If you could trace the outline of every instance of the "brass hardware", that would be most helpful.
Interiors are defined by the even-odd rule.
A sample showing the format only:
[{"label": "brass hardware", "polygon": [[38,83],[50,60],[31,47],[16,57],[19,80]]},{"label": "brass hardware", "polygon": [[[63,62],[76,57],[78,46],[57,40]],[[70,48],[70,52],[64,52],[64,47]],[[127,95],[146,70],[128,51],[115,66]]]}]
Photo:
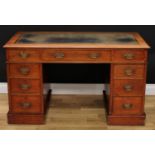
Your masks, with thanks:
[{"label": "brass hardware", "polygon": [[22,51],[22,52],[19,53],[19,56],[23,59],[25,59],[29,57],[31,55],[27,53]]},{"label": "brass hardware", "polygon": [[128,92],[133,90],[133,86],[132,85],[128,85],[128,84],[124,86],[125,91],[129,91]]},{"label": "brass hardware", "polygon": [[90,58],[95,59],[101,56],[100,55],[99,53],[91,53],[89,56]]},{"label": "brass hardware", "polygon": [[30,89],[31,86],[27,84],[21,84],[20,87],[22,90],[26,90]]},{"label": "brass hardware", "polygon": [[133,69],[125,69],[124,73],[125,73],[126,76],[132,76],[134,73]]},{"label": "brass hardware", "polygon": [[54,55],[55,58],[64,58],[65,54],[64,56],[64,53],[60,52],[56,53]]},{"label": "brass hardware", "polygon": [[21,67],[19,70],[21,74],[25,75],[29,74],[30,70],[29,68],[25,67]]},{"label": "brass hardware", "polygon": [[134,59],[135,55],[132,53],[125,53],[123,56],[125,59],[130,60]]},{"label": "brass hardware", "polygon": [[130,103],[126,103],[122,105],[122,108],[125,109],[131,109],[133,106],[134,105]]},{"label": "brass hardware", "polygon": [[19,104],[22,108],[30,108],[32,105],[32,103],[30,102],[23,102]]}]

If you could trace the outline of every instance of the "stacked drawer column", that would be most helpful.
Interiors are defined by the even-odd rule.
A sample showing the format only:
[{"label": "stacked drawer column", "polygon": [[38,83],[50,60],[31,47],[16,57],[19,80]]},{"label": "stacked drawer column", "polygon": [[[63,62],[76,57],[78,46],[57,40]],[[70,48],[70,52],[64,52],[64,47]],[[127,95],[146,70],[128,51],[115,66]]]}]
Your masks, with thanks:
[{"label": "stacked drawer column", "polygon": [[131,50],[123,49],[125,50],[121,50],[113,51],[111,70],[111,91],[109,108],[108,123],[108,124],[115,125],[143,125],[145,121],[144,104],[145,89],[146,73],[146,65],[147,51],[143,50]]},{"label": "stacked drawer column", "polygon": [[33,55],[28,54],[28,52],[21,49],[21,50],[17,49],[19,50],[8,50],[7,53],[8,82],[9,92],[9,106],[8,119],[8,123],[19,124],[42,124],[44,121],[44,113],[42,87],[42,65],[38,63],[34,63],[33,60]]}]

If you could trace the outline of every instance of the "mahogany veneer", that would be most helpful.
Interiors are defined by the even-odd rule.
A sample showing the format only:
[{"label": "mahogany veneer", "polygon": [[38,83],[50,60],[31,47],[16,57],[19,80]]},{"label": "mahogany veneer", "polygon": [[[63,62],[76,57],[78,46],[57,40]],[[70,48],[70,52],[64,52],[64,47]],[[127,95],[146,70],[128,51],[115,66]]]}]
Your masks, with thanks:
[{"label": "mahogany veneer", "polygon": [[21,63],[23,64],[10,64],[8,68],[9,76],[13,78],[18,78],[16,77],[21,78],[37,78],[41,75],[39,74],[40,66],[41,65],[35,64],[25,64]]},{"label": "mahogany veneer", "polygon": [[124,65],[115,65],[114,68],[114,78],[117,79],[143,79],[145,75],[145,65],[140,65],[142,64],[138,65],[137,64],[135,65],[126,65],[122,64]]},{"label": "mahogany veneer", "polygon": [[145,121],[144,103],[146,75],[147,53],[149,47],[138,33],[112,33],[66,32],[19,32],[13,36],[3,48],[6,48],[7,60],[8,86],[9,92],[9,102],[8,123],[19,124],[44,124],[45,108],[43,96],[42,64],[47,63],[109,63],[111,67],[110,76],[110,84],[107,85],[110,91],[107,91],[108,98],[107,119],[107,123],[111,125],[144,125]]},{"label": "mahogany veneer", "polygon": [[144,113],[143,107],[143,103],[142,105],[143,101],[142,98],[138,97],[114,97],[113,100],[113,114],[120,115],[133,115],[135,114],[140,115]]},{"label": "mahogany veneer", "polygon": [[113,89],[113,95],[116,96],[143,96],[144,90],[143,80],[139,80],[135,79],[136,80],[130,79],[123,79],[119,80],[114,80]]},{"label": "mahogany veneer", "polygon": [[40,113],[42,112],[43,114],[43,109],[41,105],[41,100],[40,96],[36,95],[30,95],[32,96],[26,95],[12,95],[11,98],[11,103],[10,108],[11,106],[11,111],[14,113]]}]

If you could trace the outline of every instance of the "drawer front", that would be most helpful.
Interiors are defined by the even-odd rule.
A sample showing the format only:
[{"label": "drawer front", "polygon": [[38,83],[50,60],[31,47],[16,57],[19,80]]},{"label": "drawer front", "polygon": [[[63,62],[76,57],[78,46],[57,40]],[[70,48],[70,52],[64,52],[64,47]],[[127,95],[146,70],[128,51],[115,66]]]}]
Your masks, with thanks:
[{"label": "drawer front", "polygon": [[111,59],[111,52],[112,51],[108,50],[103,51],[105,50],[77,50],[73,49],[75,50],[45,50],[42,54],[42,60],[44,61],[48,61],[53,62],[51,61],[58,62],[66,62],[64,61],[71,62],[90,62],[94,63],[93,62],[97,63],[101,62],[105,63],[103,62],[109,62]]},{"label": "drawer front", "polygon": [[146,51],[142,50],[141,51],[139,50],[140,51],[136,50],[117,50],[119,51],[115,50],[117,51],[113,51],[112,60],[113,62],[122,63],[126,62],[129,63],[138,62],[136,63],[141,62],[145,62],[146,60]]},{"label": "drawer front", "polygon": [[40,93],[40,80],[36,80],[22,79],[10,79],[10,87],[11,93]]},{"label": "drawer front", "polygon": [[143,102],[141,97],[114,97],[113,100],[113,114],[118,115],[127,115],[130,114],[128,115],[132,114],[130,115],[137,114],[143,114],[143,104],[142,104]]},{"label": "drawer front", "polygon": [[12,62],[36,62],[40,61],[40,50],[36,50],[22,49],[15,49],[17,50],[10,49],[12,50],[7,50],[7,61]]},{"label": "drawer front", "polygon": [[132,78],[130,79],[135,78],[133,79],[137,78],[140,79],[144,78],[144,74],[145,70],[144,72],[145,68],[144,65],[114,65],[114,77],[115,79],[122,78],[128,78],[126,79]]},{"label": "drawer front", "polygon": [[114,96],[143,96],[144,94],[144,80],[126,80],[122,79],[124,80],[114,80]]},{"label": "drawer front", "polygon": [[15,78],[19,77],[23,78],[21,77],[26,78],[40,78],[40,65],[36,64],[9,64],[9,77],[15,77]]},{"label": "drawer front", "polygon": [[13,96],[15,95],[11,96],[11,112],[18,113],[38,113],[43,112],[43,109],[41,105],[41,97],[39,96],[22,96],[24,95],[17,96]]}]

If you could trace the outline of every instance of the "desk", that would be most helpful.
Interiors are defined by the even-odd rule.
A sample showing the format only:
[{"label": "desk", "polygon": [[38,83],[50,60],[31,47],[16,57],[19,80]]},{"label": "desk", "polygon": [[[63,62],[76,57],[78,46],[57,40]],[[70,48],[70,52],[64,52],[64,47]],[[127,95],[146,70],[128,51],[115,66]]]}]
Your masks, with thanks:
[{"label": "desk", "polygon": [[126,32],[122,33],[116,32],[116,33],[82,32],[18,32],[3,46],[6,48],[7,62],[8,87],[9,97],[9,102],[8,123],[13,124],[40,124],[44,123],[45,111],[45,107],[43,93],[43,80],[42,76],[43,72],[43,63],[62,63],[78,64],[80,63],[93,64],[101,63],[110,64],[110,82],[106,84],[107,92],[106,90],[108,104],[107,109],[107,123],[111,125],[144,125],[145,121],[144,103],[145,93],[146,70],[147,56],[147,51],[149,47],[138,33],[128,33]]}]

